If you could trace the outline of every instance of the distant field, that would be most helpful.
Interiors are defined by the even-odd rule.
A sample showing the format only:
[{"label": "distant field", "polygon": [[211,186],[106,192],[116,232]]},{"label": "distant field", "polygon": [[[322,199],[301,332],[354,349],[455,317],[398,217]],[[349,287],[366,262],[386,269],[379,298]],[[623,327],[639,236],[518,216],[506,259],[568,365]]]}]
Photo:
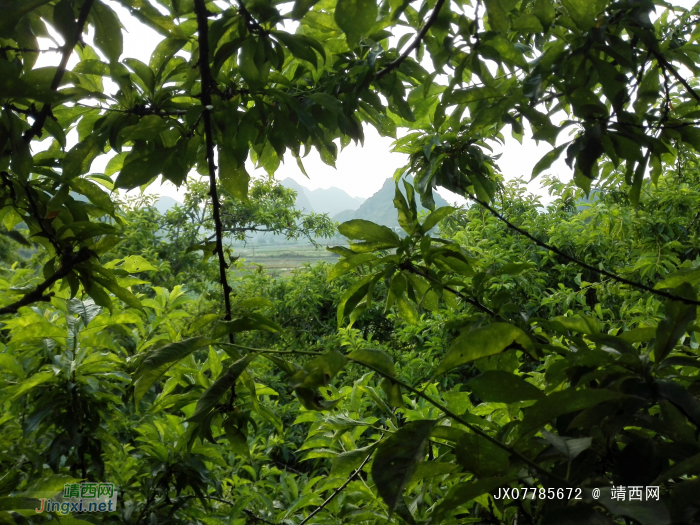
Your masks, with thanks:
[{"label": "distant field", "polygon": [[[271,275],[284,277],[291,274],[294,269],[302,266],[307,263],[311,264],[321,261],[334,263],[338,260],[339,256],[326,250],[324,245],[318,248],[310,244],[288,245],[249,245],[245,247],[239,246],[234,246],[235,254],[246,260],[246,264],[259,264],[265,267]],[[335,245],[340,243],[331,243]]]}]

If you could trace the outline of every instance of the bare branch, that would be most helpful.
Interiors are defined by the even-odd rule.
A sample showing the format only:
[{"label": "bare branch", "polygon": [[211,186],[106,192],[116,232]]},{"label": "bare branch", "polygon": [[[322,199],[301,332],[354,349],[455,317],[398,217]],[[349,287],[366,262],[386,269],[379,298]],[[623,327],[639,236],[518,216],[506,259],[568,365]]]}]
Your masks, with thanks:
[{"label": "bare branch", "polygon": [[[216,168],[214,156],[214,143],[210,110],[211,106],[211,93],[213,89],[213,81],[210,69],[209,58],[208,27],[208,13],[204,0],[194,0],[194,7],[197,19],[199,50],[199,66],[202,86],[201,93],[201,103],[204,108],[202,115],[205,133],[208,169],[209,169],[210,194],[212,205],[212,213],[215,225],[216,239],[216,251],[219,263],[220,280],[223,290],[225,313],[224,319],[228,321],[232,320],[232,315],[230,298],[231,288],[228,283],[226,274],[227,266],[224,255],[223,246],[223,227],[221,219],[221,206],[219,201],[216,180]],[[229,334],[230,342],[233,342],[233,335]]]},{"label": "bare branch", "polygon": [[346,481],[339,487],[318,507],[313,511],[304,519],[298,525],[304,525],[312,518],[317,514],[333,500],[339,493],[343,491],[356,476],[360,473],[371,457],[374,451],[371,451],[366,457],[363,461],[361,465],[350,475],[347,481]]},{"label": "bare branch", "polygon": [[[66,71],[69,59],[76,44],[80,41],[82,33],[94,0],[86,0],[81,7],[77,22],[76,32],[71,41],[67,41],[63,47],[63,54],[60,62],[50,86],[51,91],[57,90]],[[23,137],[26,142],[30,142],[34,136],[41,136],[44,124],[51,112],[51,103],[45,103],[36,119],[29,130],[26,131]]]},{"label": "bare branch", "polygon": [[426,21],[424,25],[419,32],[416,37],[401,55],[381,70],[375,75],[375,80],[379,80],[384,76],[401,65],[401,64],[410,54],[414,50],[418,47],[430,28],[436,21],[440,11],[446,0],[438,0],[430,16]]}]

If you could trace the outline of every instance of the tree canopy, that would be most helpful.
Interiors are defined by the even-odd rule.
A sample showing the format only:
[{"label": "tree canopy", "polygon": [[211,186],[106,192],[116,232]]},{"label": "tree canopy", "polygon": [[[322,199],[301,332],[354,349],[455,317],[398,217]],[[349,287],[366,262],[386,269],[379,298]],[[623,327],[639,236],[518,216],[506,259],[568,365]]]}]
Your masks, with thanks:
[{"label": "tree canopy", "polygon": [[[0,521],[11,523],[65,521],[58,512],[36,513],[37,498],[53,497],[75,481],[114,482],[120,497],[118,509],[103,515],[73,513],[71,520],[122,523],[423,523],[590,523],[691,524],[700,521],[700,393],[698,349],[700,87],[699,12],[660,1],[552,0],[298,0],[294,2],[177,0],[0,0],[0,234],[0,404]],[[337,226],[349,244],[330,248],[339,261],[300,269],[288,280],[245,269],[229,242],[254,230],[316,240],[332,236],[335,226],[325,215],[305,215],[293,208],[293,194],[272,180],[282,160],[293,158],[301,171],[312,148],[330,167],[349,143],[362,144],[367,125],[395,140],[393,149],[410,157],[397,173],[394,204],[402,232],[358,218]],[[531,173],[544,180],[555,200],[545,208],[517,182],[506,182],[494,150],[508,134],[552,146]],[[124,201],[120,191],[146,188],[160,179],[188,188],[186,204],[163,216],[142,201]],[[122,56],[126,37],[115,4],[162,36],[148,63]],[[469,199],[469,207],[435,206],[434,189],[445,188]],[[657,487],[657,497],[620,498],[619,487]],[[574,179],[569,185],[549,175],[556,160],[563,157]],[[56,66],[36,67],[43,53],[56,53]],[[267,178],[251,178],[246,161],[266,170]],[[91,169],[101,155],[110,156],[103,174]]]}]

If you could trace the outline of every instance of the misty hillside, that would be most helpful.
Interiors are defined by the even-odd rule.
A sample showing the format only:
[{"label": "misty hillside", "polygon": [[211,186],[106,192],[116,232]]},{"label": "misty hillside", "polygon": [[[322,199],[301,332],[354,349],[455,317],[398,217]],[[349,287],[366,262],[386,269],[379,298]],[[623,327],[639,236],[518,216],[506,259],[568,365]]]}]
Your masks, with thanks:
[{"label": "misty hillside", "polygon": [[304,190],[311,203],[316,213],[327,213],[331,216],[335,215],[342,211],[347,209],[356,210],[364,203],[366,199],[358,197],[352,197],[344,191],[338,188],[333,187],[326,189]]},{"label": "misty hillside", "polygon": [[308,213],[313,212],[318,212],[313,205],[310,200],[307,193],[309,190],[305,188],[289,177],[280,182],[281,185],[290,189],[294,190],[297,194],[295,205],[297,209],[303,210]]},{"label": "misty hillside", "polygon": [[[364,202],[356,211],[345,210],[333,217],[333,219],[339,222],[344,222],[353,219],[362,219],[367,220],[390,227],[399,227],[397,213],[393,203],[395,192],[396,184],[392,178],[388,178],[385,182],[381,189]],[[436,193],[434,193],[434,197],[436,208],[449,205],[445,200]],[[419,212],[425,210],[417,197],[417,207]],[[405,196],[405,190],[402,183],[398,185]],[[407,180],[412,184],[413,182],[413,176]]]},{"label": "misty hillside", "polygon": [[289,177],[279,182],[280,184],[297,192],[296,208],[312,212],[329,214],[331,217],[347,209],[356,210],[366,199],[351,196],[341,189],[333,187],[326,189],[309,190]]}]

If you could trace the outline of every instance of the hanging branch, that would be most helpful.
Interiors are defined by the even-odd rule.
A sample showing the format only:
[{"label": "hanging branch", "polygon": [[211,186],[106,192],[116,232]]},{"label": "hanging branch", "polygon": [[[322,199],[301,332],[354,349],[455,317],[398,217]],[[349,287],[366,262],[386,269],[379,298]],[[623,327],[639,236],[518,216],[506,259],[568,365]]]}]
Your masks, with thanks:
[{"label": "hanging branch", "polygon": [[431,14],[413,41],[400,56],[386,66],[375,75],[375,80],[378,80],[399,66],[410,54],[414,50],[418,47],[430,28],[436,21],[441,8],[445,2],[445,0],[438,0]]},{"label": "hanging branch", "polygon": [[7,306],[0,308],[0,315],[13,314],[17,312],[19,308],[40,301],[48,301],[54,295],[53,292],[46,294],[44,292],[60,279],[65,277],[79,264],[88,260],[92,254],[87,248],[83,248],[73,257],[64,259],[60,268],[50,277],[37,286],[33,291],[26,294],[19,300]]},{"label": "hanging branch", "polygon": [[[50,91],[55,92],[58,88],[65,73],[69,59],[75,46],[80,41],[82,33],[94,0],[86,0],[81,7],[77,21],[76,33],[71,40],[67,40],[63,48],[63,53],[62,57],[50,86]],[[26,131],[23,137],[26,142],[30,142],[35,136],[41,136],[43,127],[46,120],[51,113],[51,103],[45,103],[36,119],[29,130]]]},{"label": "hanging branch", "polygon": [[[423,399],[441,411],[448,417],[470,429],[473,432],[527,465],[541,476],[545,477],[562,486],[570,487],[572,486],[570,482],[548,471],[512,448],[492,437],[480,428],[469,422],[452,411],[444,405],[436,401],[422,391],[418,390],[407,383],[386,372],[367,363],[353,359],[352,357],[346,356],[350,361],[373,371],[383,378],[386,378],[399,385],[408,391]],[[232,345],[244,349],[262,354],[283,354],[320,356],[325,355],[321,352],[290,350],[282,350],[260,349],[252,348],[239,345]],[[227,343],[217,343],[223,345],[227,346]]]},{"label": "hanging branch", "polygon": [[641,283],[630,280],[613,273],[595,267],[565,253],[556,247],[548,244],[541,241],[525,230],[515,225],[498,212],[487,203],[466,192],[465,193],[466,197],[479,204],[486,209],[509,228],[523,235],[539,246],[553,252],[563,258],[597,274],[605,276],[615,281],[632,287],[637,288],[661,297],[691,305],[700,306],[700,301],[679,296],[665,291],[652,288]]},{"label": "hanging branch", "polygon": [[298,525],[304,525],[312,518],[317,514],[333,500],[338,494],[344,490],[355,477],[360,473],[371,457],[373,453],[373,451],[366,456],[361,465],[349,476],[348,480],[339,487],[319,506],[313,511],[304,519]]},{"label": "hanging branch", "polygon": [[660,53],[656,51],[651,51],[656,58],[658,63],[665,70],[671,73],[684,87],[689,94],[700,104],[700,94],[698,94],[680,74],[674,66],[668,62],[664,56]]},{"label": "hanging branch", "polygon": [[[212,213],[215,225],[216,241],[215,251],[218,255],[220,279],[223,290],[225,313],[224,319],[229,322],[232,318],[230,297],[231,289],[228,283],[226,272],[228,267],[226,263],[223,248],[223,227],[221,219],[221,214],[216,182],[216,167],[214,157],[214,144],[210,111],[212,107],[211,94],[213,83],[209,64],[208,13],[204,0],[194,0],[194,7],[197,19],[199,48],[199,58],[198,62],[201,76],[201,103],[204,108],[202,115],[205,135],[210,187],[210,195],[212,203]],[[229,334],[230,343],[233,343],[233,335]]]}]

